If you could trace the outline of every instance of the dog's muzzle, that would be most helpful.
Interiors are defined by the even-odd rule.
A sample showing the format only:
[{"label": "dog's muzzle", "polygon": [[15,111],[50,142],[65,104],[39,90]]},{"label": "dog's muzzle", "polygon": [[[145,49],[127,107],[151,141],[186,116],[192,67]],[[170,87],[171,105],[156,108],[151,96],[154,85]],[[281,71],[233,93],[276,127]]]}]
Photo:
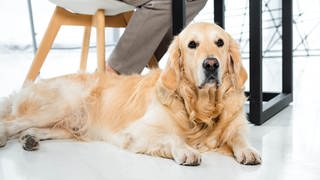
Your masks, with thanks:
[{"label": "dog's muzzle", "polygon": [[201,86],[204,86],[206,84],[211,84],[216,83],[216,85],[219,85],[218,75],[219,69],[220,64],[219,63],[218,59],[214,57],[209,57],[204,60],[202,65],[204,72],[205,78]]}]

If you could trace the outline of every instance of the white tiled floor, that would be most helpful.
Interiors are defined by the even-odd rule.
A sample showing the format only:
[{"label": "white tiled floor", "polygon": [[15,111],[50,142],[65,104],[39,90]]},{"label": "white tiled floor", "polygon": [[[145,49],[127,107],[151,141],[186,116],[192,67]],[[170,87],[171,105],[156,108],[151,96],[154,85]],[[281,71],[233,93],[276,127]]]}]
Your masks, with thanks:
[{"label": "white tiled floor", "polygon": [[[320,97],[318,93],[320,89],[318,77],[320,62],[319,58],[295,58],[294,65],[294,102],[288,107],[261,126],[251,126],[250,141],[262,154],[263,162],[261,166],[244,166],[239,164],[231,158],[215,153],[207,153],[203,155],[202,165],[195,167],[182,167],[170,160],[129,153],[103,142],[89,142],[91,143],[68,141],[47,141],[41,142],[40,150],[35,152],[25,152],[17,141],[10,141],[5,148],[0,149],[0,180],[49,180],[66,179],[70,180],[107,179],[134,179],[138,180],[163,179],[211,179],[221,179],[228,180],[243,179],[276,180],[297,179],[320,180]],[[33,56],[27,53],[21,54],[15,53],[13,54],[0,54],[0,96],[4,96],[20,86]],[[43,77],[64,73],[76,71],[78,55],[78,51],[57,52],[50,55],[42,73]],[[279,69],[274,68],[276,63],[271,60],[267,60],[265,73],[267,86],[275,86],[271,89],[277,89],[279,82]],[[94,62],[89,66],[94,70]]]}]

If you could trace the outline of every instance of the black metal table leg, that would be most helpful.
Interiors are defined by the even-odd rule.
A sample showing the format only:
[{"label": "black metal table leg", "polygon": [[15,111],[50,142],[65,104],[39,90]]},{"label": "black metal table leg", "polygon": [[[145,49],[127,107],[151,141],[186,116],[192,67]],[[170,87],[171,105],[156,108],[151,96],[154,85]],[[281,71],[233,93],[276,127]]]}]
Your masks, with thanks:
[{"label": "black metal table leg", "polygon": [[292,88],[293,77],[292,54],[292,0],[282,0],[282,70],[282,92],[278,93],[274,92],[263,92],[262,85],[262,8],[261,10],[262,4],[261,0],[250,0],[249,8],[250,14],[249,21],[250,31],[249,29],[250,37],[250,92],[246,94],[249,95],[250,106],[249,115],[249,121],[257,125],[260,125],[266,121],[291,103],[293,99]]},{"label": "black metal table leg", "polygon": [[214,0],[214,22],[220,26],[220,27],[225,28],[225,18],[224,13],[225,9],[224,4],[224,0]]},{"label": "black metal table leg", "polygon": [[249,102],[250,100],[249,111],[249,119],[252,123],[256,124],[260,121],[262,114],[262,105],[263,107],[262,98],[262,41],[262,4],[261,0],[249,0],[249,32],[250,44],[249,48],[250,56],[250,64],[249,62],[250,70],[249,74],[250,78],[250,95]]},{"label": "black metal table leg", "polygon": [[180,33],[184,27],[186,23],[185,5],[185,0],[172,0],[172,25],[173,35],[176,35]]},{"label": "black metal table leg", "polygon": [[[265,104],[264,104],[262,117],[258,124],[261,124],[277,113],[290,104],[293,100],[293,75],[292,42],[292,0],[282,0],[282,92],[279,93],[271,99]],[[268,95],[271,93],[264,93],[264,97]]]},{"label": "black metal table leg", "polygon": [[282,77],[283,75],[282,84],[282,92],[285,93],[292,94],[293,92],[293,66],[292,55],[293,57],[292,51],[293,47],[292,30],[292,0],[282,0]]}]

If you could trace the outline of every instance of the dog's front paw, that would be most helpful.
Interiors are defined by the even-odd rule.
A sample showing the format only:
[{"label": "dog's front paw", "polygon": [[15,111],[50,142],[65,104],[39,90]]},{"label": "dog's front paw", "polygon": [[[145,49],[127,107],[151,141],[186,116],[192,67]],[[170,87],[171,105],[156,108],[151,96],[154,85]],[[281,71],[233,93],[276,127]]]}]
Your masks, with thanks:
[{"label": "dog's front paw", "polygon": [[8,139],[6,133],[4,126],[4,124],[0,122],[0,148],[5,146],[7,142]]},{"label": "dog's front paw", "polygon": [[189,148],[181,148],[173,150],[173,157],[176,162],[181,165],[188,166],[196,166],[200,165],[201,161],[201,157],[200,153],[193,149]]},{"label": "dog's front paw", "polygon": [[243,149],[235,151],[234,154],[236,160],[240,163],[246,165],[256,165],[261,164],[261,158],[259,154],[255,149],[248,147]]},{"label": "dog's front paw", "polygon": [[20,142],[22,143],[23,147],[24,150],[29,151],[34,151],[39,149],[39,139],[36,137],[28,134],[20,137]]}]

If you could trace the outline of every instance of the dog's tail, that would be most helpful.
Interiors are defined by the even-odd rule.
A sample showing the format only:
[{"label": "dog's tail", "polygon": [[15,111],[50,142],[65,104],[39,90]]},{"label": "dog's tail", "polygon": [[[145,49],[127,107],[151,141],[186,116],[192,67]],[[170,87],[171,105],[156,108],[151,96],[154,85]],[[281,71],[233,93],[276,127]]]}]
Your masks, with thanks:
[{"label": "dog's tail", "polygon": [[12,109],[12,98],[10,97],[3,97],[5,98],[0,98],[0,147],[1,147],[5,146],[8,138],[6,132],[5,126],[5,122],[4,121],[10,116]]}]

